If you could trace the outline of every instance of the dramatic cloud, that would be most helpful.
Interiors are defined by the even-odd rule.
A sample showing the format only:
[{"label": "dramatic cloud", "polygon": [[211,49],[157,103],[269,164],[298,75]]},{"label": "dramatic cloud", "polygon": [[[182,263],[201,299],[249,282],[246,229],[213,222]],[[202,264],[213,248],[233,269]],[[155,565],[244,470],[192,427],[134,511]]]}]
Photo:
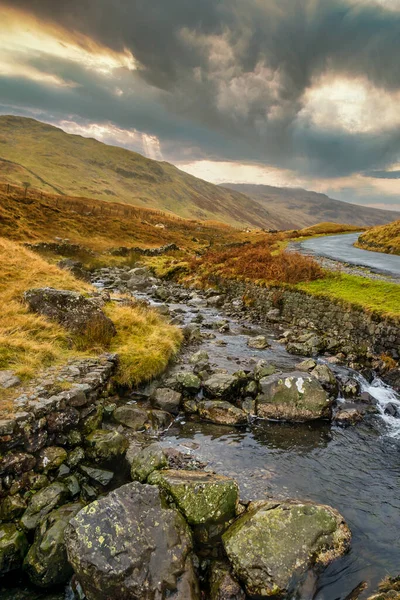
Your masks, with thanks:
[{"label": "dramatic cloud", "polygon": [[[273,173],[273,179],[311,182],[316,189],[318,180],[331,189],[340,189],[335,183],[353,178],[354,185],[340,187],[354,200],[356,188],[375,202],[380,190],[392,199],[397,192],[381,188],[383,179],[395,181],[394,168],[400,160],[400,118],[398,110],[400,98],[400,0],[167,0],[67,0],[59,3],[52,0],[0,0],[0,21],[6,25],[0,44],[3,58],[0,70],[0,100],[3,111],[33,114],[55,123],[69,122],[68,129],[180,163],[200,174],[203,161],[220,161],[220,174],[228,174],[227,160]],[[365,194],[365,185],[374,192]]]}]

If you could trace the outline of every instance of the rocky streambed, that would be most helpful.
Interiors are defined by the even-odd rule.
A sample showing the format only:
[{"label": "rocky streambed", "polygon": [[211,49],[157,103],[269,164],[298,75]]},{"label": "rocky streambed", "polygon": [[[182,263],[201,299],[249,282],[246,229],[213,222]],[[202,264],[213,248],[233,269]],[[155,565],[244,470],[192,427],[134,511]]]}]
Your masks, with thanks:
[{"label": "rocky streambed", "polygon": [[[24,579],[16,586],[14,571],[2,581],[1,598],[65,598],[83,598],[83,589],[89,600],[115,598],[236,599],[274,597],[326,600],[369,597],[383,577],[400,571],[400,547],[396,526],[400,507],[399,474],[400,401],[394,389],[378,378],[379,360],[362,367],[352,355],[349,361],[361,371],[344,366],[344,355],[301,356],[301,350],[314,355],[320,341],[314,331],[288,332],[273,313],[268,327],[252,324],[242,298],[230,302],[212,291],[202,293],[154,280],[145,269],[108,269],[95,274],[94,281],[101,289],[132,292],[141,301],[149,302],[184,328],[187,346],[170,370],[160,379],[137,391],[121,391],[119,397],[107,398],[103,430],[93,430],[80,458],[76,446],[70,450],[85,486],[94,491],[92,500],[78,489],[61,499],[63,490],[52,490],[57,499],[32,510],[31,503],[21,517],[22,527],[45,508],[26,539],[35,531],[34,543],[24,561],[24,570],[34,583],[55,591],[41,593]],[[19,530],[8,532],[19,561],[26,552]],[[77,575],[65,593],[63,587],[72,572],[65,570],[67,553]],[[398,385],[393,371],[390,380]]]}]

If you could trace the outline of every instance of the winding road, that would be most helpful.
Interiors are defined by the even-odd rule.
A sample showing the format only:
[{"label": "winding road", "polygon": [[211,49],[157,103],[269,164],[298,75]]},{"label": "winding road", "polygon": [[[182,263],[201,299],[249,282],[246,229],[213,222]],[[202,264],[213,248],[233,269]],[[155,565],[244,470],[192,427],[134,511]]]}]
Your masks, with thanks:
[{"label": "winding road", "polygon": [[324,257],[345,263],[369,268],[373,272],[389,275],[396,278],[400,278],[400,256],[387,254],[359,249],[353,246],[359,235],[358,233],[353,234],[345,234],[315,238],[310,239],[305,241],[300,244],[300,248],[308,254],[311,254]]}]

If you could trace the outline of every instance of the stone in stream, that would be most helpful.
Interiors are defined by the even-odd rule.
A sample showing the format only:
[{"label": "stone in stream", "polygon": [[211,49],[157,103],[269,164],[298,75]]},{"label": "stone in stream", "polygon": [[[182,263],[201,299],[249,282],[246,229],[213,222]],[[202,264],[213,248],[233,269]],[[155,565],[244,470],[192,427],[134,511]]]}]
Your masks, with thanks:
[{"label": "stone in stream", "polygon": [[84,506],[80,503],[63,505],[62,507],[53,511],[44,519],[40,523],[35,533],[35,537],[34,542],[24,560],[24,568],[33,584],[39,587],[46,588],[66,583],[73,574],[72,568],[68,562],[64,538],[65,530],[71,518],[75,516]]},{"label": "stone in stream", "polygon": [[347,551],[350,544],[351,534],[342,516],[335,510],[328,506],[298,501],[279,501],[270,500],[251,503],[246,512],[235,521],[222,536],[223,544],[234,573],[243,586],[248,595],[262,598],[275,597],[284,597],[295,588],[307,571],[315,566],[320,568],[327,565]]},{"label": "stone in stream", "polygon": [[98,462],[108,461],[110,460],[124,455],[128,447],[129,443],[126,437],[120,433],[114,430],[99,430],[95,430],[85,438],[86,454],[89,459]]},{"label": "stone in stream", "polygon": [[400,368],[396,368],[391,370],[382,376],[382,380],[388,385],[392,387],[396,392],[400,392]]},{"label": "stone in stream", "polygon": [[220,400],[206,400],[198,403],[198,412],[201,418],[213,423],[225,425],[242,425],[247,423],[247,415],[242,409],[238,408],[226,401]]},{"label": "stone in stream", "polygon": [[31,289],[25,292],[24,299],[31,311],[42,315],[59,323],[73,332],[81,335],[97,333],[101,334],[102,340],[111,339],[116,333],[116,329],[112,321],[103,312],[94,301],[88,299],[81,294],[65,290],[60,290],[48,287]]},{"label": "stone in stream", "polygon": [[80,465],[79,469],[82,474],[86,475],[94,482],[101,485],[101,486],[106,487],[113,480],[114,474],[112,471],[101,469],[87,465]]},{"label": "stone in stream", "polygon": [[233,375],[222,373],[216,373],[213,375],[204,382],[204,389],[207,396],[211,398],[226,398],[230,396],[235,393],[239,386],[240,382],[238,378]]},{"label": "stone in stream", "polygon": [[152,403],[154,407],[171,413],[177,413],[179,409],[182,398],[182,394],[169,388],[158,388],[155,392],[152,398]]},{"label": "stone in stream", "polygon": [[274,366],[268,363],[264,360],[259,360],[253,370],[254,376],[254,377],[257,381],[263,378],[274,374],[277,372],[277,368]]},{"label": "stone in stream", "polygon": [[196,375],[189,371],[185,372],[180,372],[175,375],[175,380],[178,386],[183,393],[190,394],[196,394],[200,390],[201,384],[201,380]]},{"label": "stone in stream", "polygon": [[311,333],[306,333],[299,336],[294,339],[288,339],[286,343],[286,348],[289,353],[293,354],[313,357],[320,353],[324,348],[324,343],[321,337],[314,333],[310,332]]},{"label": "stone in stream", "polygon": [[157,442],[150,445],[137,452],[133,457],[131,465],[131,474],[132,480],[136,481],[145,482],[150,474],[155,470],[165,468],[168,464],[167,458],[161,446]]},{"label": "stone in stream", "polygon": [[108,600],[112,598],[127,598],[146,600],[200,600],[200,595],[192,561],[192,543],[190,529],[177,509],[165,507],[157,487],[135,483],[125,485],[87,506],[70,521],[65,536],[68,558],[85,593],[87,600]]},{"label": "stone in stream", "polygon": [[147,411],[136,406],[127,404],[123,406],[118,407],[113,413],[113,417],[116,422],[136,431],[143,430],[148,423],[148,416]]},{"label": "stone in stream", "polygon": [[317,379],[302,372],[294,372],[290,373],[273,375],[260,380],[261,393],[257,398],[257,415],[262,418],[274,419],[299,422],[331,417],[332,403],[327,394]]},{"label": "stone in stream", "polygon": [[249,348],[262,350],[267,348],[270,344],[269,345],[268,341],[265,336],[261,335],[259,336],[248,338],[247,345]]},{"label": "stone in stream", "polygon": [[209,577],[209,600],[247,600],[244,592],[232,574],[228,564],[221,562],[215,562],[211,565]]},{"label": "stone in stream", "polygon": [[26,510],[21,519],[21,524],[23,528],[29,531],[35,529],[41,519],[59,505],[64,503],[69,497],[70,493],[66,485],[60,482],[55,482],[50,485],[37,492],[31,499]]},{"label": "stone in stream", "polygon": [[299,371],[303,371],[310,372],[316,367],[317,367],[317,363],[314,359],[310,358],[309,358],[302,361],[296,365],[296,369]]},{"label": "stone in stream", "polygon": [[361,388],[360,383],[354,378],[345,376],[339,379],[340,383],[340,387],[342,392],[344,396],[348,398],[357,396],[360,394]]},{"label": "stone in stream", "polygon": [[324,389],[333,397],[336,398],[338,393],[338,383],[331,369],[325,364],[319,364],[311,371],[311,375],[317,379],[321,384]]},{"label": "stone in stream", "polygon": [[2,576],[21,567],[25,555],[28,549],[28,542],[24,533],[18,530],[15,524],[8,523],[0,524],[0,576]]},{"label": "stone in stream", "polygon": [[400,575],[395,577],[387,577],[379,584],[377,593],[369,596],[367,600],[400,600]]},{"label": "stone in stream", "polygon": [[235,480],[231,478],[202,471],[168,470],[155,471],[150,475],[148,482],[161,488],[168,494],[191,526],[210,524],[225,523],[235,516],[238,503],[238,486]]},{"label": "stone in stream", "polygon": [[342,426],[346,426],[353,425],[362,420],[363,416],[358,410],[354,409],[342,409],[337,412],[334,417],[334,422]]}]

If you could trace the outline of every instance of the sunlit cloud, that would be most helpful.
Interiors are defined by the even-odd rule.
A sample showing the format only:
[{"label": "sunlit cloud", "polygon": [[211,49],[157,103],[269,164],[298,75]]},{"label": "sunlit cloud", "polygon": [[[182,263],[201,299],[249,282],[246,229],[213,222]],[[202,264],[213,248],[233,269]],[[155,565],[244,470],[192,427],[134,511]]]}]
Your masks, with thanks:
[{"label": "sunlit cloud", "polygon": [[66,120],[62,120],[56,124],[68,133],[85,137],[94,138],[101,142],[111,145],[121,146],[128,149],[144,154],[146,157],[157,160],[163,160],[159,139],[155,136],[132,129],[123,129],[117,127],[111,123],[91,123],[81,124],[74,121]]},{"label": "sunlit cloud", "polygon": [[135,59],[129,51],[121,53],[112,52],[93,43],[93,41],[81,35],[71,40],[67,39],[65,32],[48,27],[32,18],[8,8],[0,7],[0,21],[2,25],[2,32],[0,40],[1,61],[0,75],[11,75],[24,77],[34,80],[39,80],[56,85],[71,85],[69,81],[64,81],[59,77],[42,72],[32,64],[38,58],[49,57],[77,63],[88,70],[106,76],[112,74],[115,70],[123,68],[131,71],[136,69]]},{"label": "sunlit cloud", "polygon": [[366,80],[362,79],[354,80],[327,75],[306,92],[303,99],[303,107],[298,116],[299,120],[305,119],[317,127],[324,129],[342,129],[352,133],[369,133],[400,126],[400,113],[398,108],[400,103],[400,92],[393,93],[374,87]]}]

